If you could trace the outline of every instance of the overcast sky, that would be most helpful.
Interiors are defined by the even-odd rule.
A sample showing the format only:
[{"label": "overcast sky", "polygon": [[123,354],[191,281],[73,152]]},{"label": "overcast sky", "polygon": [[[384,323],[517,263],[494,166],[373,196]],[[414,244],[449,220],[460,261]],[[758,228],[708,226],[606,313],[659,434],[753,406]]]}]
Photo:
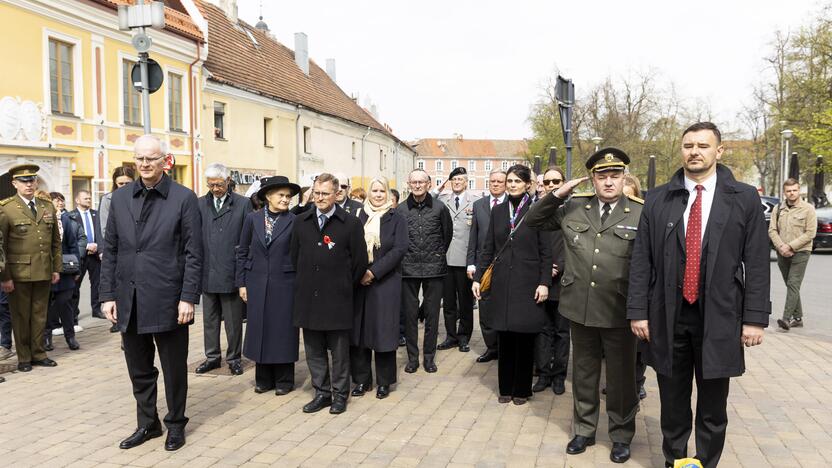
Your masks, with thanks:
[{"label": "overcast sky", "polygon": [[752,86],[762,80],[768,47],[776,30],[794,30],[809,21],[822,4],[816,0],[705,0],[682,2],[654,0],[615,1],[449,0],[389,1],[364,0],[316,1],[238,0],[240,18],[255,25],[262,2],[264,19],[279,41],[294,49],[294,32],[304,31],[309,37],[310,56],[323,68],[327,58],[336,58],[338,84],[349,94],[359,94],[362,105],[368,97],[377,105],[381,121],[390,125],[399,138],[448,137],[458,132],[468,138],[524,138],[532,136],[527,120],[530,107],[541,93],[541,84],[556,70],[575,81],[577,94],[606,77],[656,70],[665,81],[675,83],[682,98],[707,101],[721,125],[730,126]]}]

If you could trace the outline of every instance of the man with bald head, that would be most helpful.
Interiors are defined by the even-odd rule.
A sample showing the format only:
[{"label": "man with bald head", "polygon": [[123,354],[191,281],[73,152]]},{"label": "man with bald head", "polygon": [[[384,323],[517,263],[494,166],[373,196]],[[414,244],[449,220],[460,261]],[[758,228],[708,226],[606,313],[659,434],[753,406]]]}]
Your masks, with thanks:
[{"label": "man with bald head", "polygon": [[134,158],[140,178],[113,193],[104,242],[100,292],[102,312],[122,333],[125,358],[137,405],[138,428],[131,436],[121,442],[120,449],[130,449],[163,434],[156,407],[158,369],[153,366],[157,347],[163,374],[168,411],[164,418],[168,431],[164,449],[173,452],[185,444],[187,381],[188,326],[193,323],[194,309],[201,295],[202,267],[203,254],[200,211],[195,193],[172,180],[164,171],[165,160],[160,141],[152,135],[145,135],[136,140]]}]

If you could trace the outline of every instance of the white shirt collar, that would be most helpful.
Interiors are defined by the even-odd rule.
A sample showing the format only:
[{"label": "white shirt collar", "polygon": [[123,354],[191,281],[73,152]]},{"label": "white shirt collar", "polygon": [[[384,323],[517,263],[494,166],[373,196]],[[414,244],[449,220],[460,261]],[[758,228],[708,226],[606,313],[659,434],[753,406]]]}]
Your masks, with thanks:
[{"label": "white shirt collar", "polygon": [[90,210],[79,207],[76,207],[76,209],[79,213],[83,215],[84,214],[88,211],[90,211]]},{"label": "white shirt collar", "polygon": [[21,199],[28,208],[30,202],[33,201],[35,201],[35,197],[34,197],[30,200],[28,200],[24,197],[23,196],[18,194]]},{"label": "white shirt collar", "polygon": [[[705,191],[712,193],[714,192],[717,180],[716,173],[715,171],[709,178],[698,184],[703,186]],[[685,176],[684,179],[685,188],[690,192],[694,192],[695,188],[698,183],[692,180]]]},{"label": "white shirt collar", "polygon": [[327,213],[322,213],[317,207],[316,210],[316,214],[318,218],[323,214],[324,215],[328,218],[330,218],[334,213],[336,209],[336,205],[334,203],[332,207]]},{"label": "white shirt collar", "polygon": [[495,199],[499,202],[497,203],[501,203],[505,200],[506,194],[506,192],[503,193],[503,194],[498,197],[496,197],[491,194],[489,194],[490,199],[491,198],[493,204],[493,200]]}]

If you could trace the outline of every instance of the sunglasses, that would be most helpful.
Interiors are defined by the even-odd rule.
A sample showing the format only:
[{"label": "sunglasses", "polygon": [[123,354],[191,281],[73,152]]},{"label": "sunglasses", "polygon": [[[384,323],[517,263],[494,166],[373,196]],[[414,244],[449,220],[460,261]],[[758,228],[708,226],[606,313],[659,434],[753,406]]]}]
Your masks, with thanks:
[{"label": "sunglasses", "polygon": [[560,179],[544,179],[543,182],[544,185],[555,185],[559,184],[564,180]]}]

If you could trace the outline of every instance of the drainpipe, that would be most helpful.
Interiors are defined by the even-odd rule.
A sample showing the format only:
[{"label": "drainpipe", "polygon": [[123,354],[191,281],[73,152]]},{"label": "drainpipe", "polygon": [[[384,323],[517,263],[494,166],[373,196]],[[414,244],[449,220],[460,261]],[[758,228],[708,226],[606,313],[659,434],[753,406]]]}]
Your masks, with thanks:
[{"label": "drainpipe", "polygon": [[395,176],[396,184],[396,188],[400,190],[400,186],[398,178],[399,160],[399,150],[401,146],[401,142],[397,142],[394,151],[395,162],[394,165],[394,171],[393,175]]},{"label": "drainpipe", "polygon": [[194,121],[195,109],[195,95],[193,75],[192,73],[193,67],[200,59],[200,43],[198,40],[194,40],[196,47],[196,57],[194,61],[190,63],[188,68],[189,92],[189,119],[190,151],[192,166],[192,184],[194,192],[197,192],[198,188],[197,183],[197,173],[195,149]]},{"label": "drainpipe", "polygon": [[364,188],[364,182],[365,172],[364,168],[365,156],[365,142],[367,138],[371,132],[371,128],[369,125],[365,134],[362,138],[361,143],[361,187]]},{"label": "drainpipe", "polygon": [[299,120],[301,116],[301,105],[296,105],[296,139],[296,169],[297,179],[300,185],[302,185],[301,180],[300,172],[301,148],[303,141],[304,136],[300,130]]}]

